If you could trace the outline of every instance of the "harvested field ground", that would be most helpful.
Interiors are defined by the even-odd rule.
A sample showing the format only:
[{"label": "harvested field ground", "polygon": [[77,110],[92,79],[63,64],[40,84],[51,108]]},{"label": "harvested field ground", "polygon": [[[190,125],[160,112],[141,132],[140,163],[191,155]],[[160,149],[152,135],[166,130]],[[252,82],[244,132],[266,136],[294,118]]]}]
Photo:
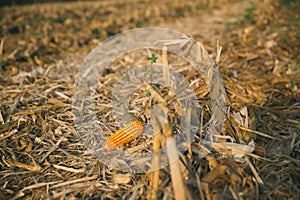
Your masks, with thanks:
[{"label": "harvested field ground", "polygon": [[[111,1],[84,1],[2,6],[0,10],[0,199],[218,199],[300,199],[300,6],[300,0],[259,0],[171,1],[145,0]],[[209,102],[211,96],[201,76],[192,73],[191,66],[185,61],[170,54],[168,60],[170,68],[182,74],[194,89],[199,102],[203,107],[199,129],[190,145],[178,155],[180,159],[166,167],[147,173],[133,173],[129,171],[120,171],[112,165],[104,165],[116,160],[108,158],[98,157],[82,141],[75,127],[72,104],[75,78],[81,64],[91,50],[106,39],[120,32],[139,27],[164,27],[171,28],[190,35],[202,44],[216,63],[224,83],[227,103],[226,115],[221,133],[214,143],[207,144],[205,137],[208,130],[201,126],[208,122],[213,114]],[[99,87],[94,91],[99,127],[105,130],[105,137],[121,128],[120,122],[114,117],[111,104],[114,85],[130,66],[145,63],[152,65],[148,57],[152,55],[150,51],[131,52],[116,60],[101,78]],[[176,97],[171,96],[168,88],[156,86],[145,86],[131,95],[129,110],[144,117],[143,121],[153,120],[147,108],[158,102],[167,102],[168,116],[163,119],[169,119],[173,132],[178,135],[179,118],[181,114]],[[164,144],[163,139],[146,133],[120,149],[144,153],[159,148],[156,144]],[[157,57],[157,63],[166,62],[160,51],[153,51]],[[139,152],[133,147],[143,147]],[[154,124],[161,122],[159,117]]]}]

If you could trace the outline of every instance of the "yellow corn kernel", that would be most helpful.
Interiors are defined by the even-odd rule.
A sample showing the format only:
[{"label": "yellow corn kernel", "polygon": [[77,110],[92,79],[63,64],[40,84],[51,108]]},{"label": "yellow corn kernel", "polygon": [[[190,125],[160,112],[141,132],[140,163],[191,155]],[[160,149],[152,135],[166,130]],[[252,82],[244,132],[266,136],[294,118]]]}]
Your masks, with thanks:
[{"label": "yellow corn kernel", "polygon": [[110,136],[108,138],[105,143],[108,150],[113,150],[128,143],[132,141],[144,132],[144,126],[142,122],[138,121],[133,121]]}]

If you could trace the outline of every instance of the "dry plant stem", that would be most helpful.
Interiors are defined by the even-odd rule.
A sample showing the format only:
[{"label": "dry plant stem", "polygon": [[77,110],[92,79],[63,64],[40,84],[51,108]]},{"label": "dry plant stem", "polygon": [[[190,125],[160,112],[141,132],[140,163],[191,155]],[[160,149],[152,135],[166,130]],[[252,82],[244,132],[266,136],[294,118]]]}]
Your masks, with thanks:
[{"label": "dry plant stem", "polygon": [[143,143],[141,144],[136,146],[130,147],[126,149],[126,152],[131,153],[133,153],[140,150],[145,149],[149,146],[149,143]]},{"label": "dry plant stem", "polygon": [[[171,173],[172,181],[173,188],[176,200],[181,200],[188,199],[187,197],[187,193],[180,168],[180,161],[177,153],[177,149],[175,144],[174,137],[170,136],[168,138],[167,136],[166,143],[167,153],[170,165],[170,169]],[[168,131],[166,135],[171,132],[170,126],[166,128],[166,131]],[[170,162],[173,161],[173,163]]]},{"label": "dry plant stem", "polygon": [[52,181],[54,182],[39,183],[25,187],[21,190],[12,198],[10,199],[12,200],[19,199],[21,197],[25,196],[25,195],[24,191],[37,188],[46,186],[48,187],[50,185],[55,184],[61,182],[59,181]]},{"label": "dry plant stem", "polygon": [[168,120],[167,113],[163,106],[159,105],[156,108],[158,121],[159,121],[162,128],[163,135],[165,136],[166,140],[166,146],[167,156],[169,161],[170,167],[170,171],[172,182],[173,189],[175,197],[176,200],[182,200],[189,199],[188,197],[188,193],[183,179],[180,167],[180,162],[179,157],[177,153],[177,150],[175,140],[173,136],[171,127]]},{"label": "dry plant stem", "polygon": [[264,185],[264,183],[260,176],[259,175],[257,171],[253,165],[250,161],[248,157],[246,156],[245,155],[245,159],[247,163],[248,163],[251,170],[254,175],[254,176],[256,179],[256,180],[260,186]]},{"label": "dry plant stem", "polygon": [[190,136],[189,138],[190,131],[190,127],[188,126],[192,123],[190,123],[191,119],[191,112],[192,112],[191,108],[185,108],[186,110],[186,115],[183,122],[183,128],[182,132],[184,132],[181,134],[186,134],[187,136],[187,147],[189,154],[189,158],[192,154],[191,144],[192,142]]},{"label": "dry plant stem", "polygon": [[[151,167],[153,171],[149,173],[150,185],[150,190],[148,194],[147,199],[157,199],[157,195],[159,183],[159,179],[160,157],[160,149],[162,141],[162,132],[161,134],[162,127],[160,123],[163,123],[156,117],[160,115],[159,110],[153,109],[152,109],[151,113],[151,117],[153,120],[154,135],[153,140],[153,155]],[[163,73],[166,85],[168,88],[170,85],[170,81],[168,63],[167,46],[162,47],[162,53]],[[167,113],[168,110],[165,99],[161,96],[159,92],[149,84],[147,84],[146,87],[157,101],[163,105],[163,110]],[[165,118],[164,121],[166,120]]]},{"label": "dry plant stem", "polygon": [[200,195],[200,199],[202,200],[206,199],[204,197],[204,195],[201,184],[200,179],[198,174],[196,173],[195,175],[197,183],[197,185]]},{"label": "dry plant stem", "polygon": [[41,160],[40,162],[42,163],[51,153],[55,151],[56,147],[57,149],[60,143],[61,143],[64,138],[65,137],[61,137],[57,142],[46,154]]},{"label": "dry plant stem", "polygon": [[0,57],[3,53],[3,49],[4,43],[4,39],[2,39],[0,43]]},{"label": "dry plant stem", "polygon": [[218,67],[220,60],[222,50],[222,46],[219,45],[219,41],[217,41],[217,56],[215,62],[216,60],[216,64]]},{"label": "dry plant stem", "polygon": [[[172,180],[173,190],[174,190],[175,198],[177,200],[183,200],[188,199],[187,197],[187,193],[186,189],[181,172],[179,163],[180,161],[178,156],[176,147],[175,142],[173,137],[168,137],[166,140],[167,151],[167,155],[169,160],[169,162],[173,161],[173,163],[170,163],[170,168]],[[166,129],[170,131],[169,127],[168,129],[167,127]]]},{"label": "dry plant stem", "polygon": [[121,174],[122,173],[118,174],[114,174],[113,177],[113,182],[116,184],[125,184],[129,183],[131,179],[131,174],[129,173],[125,174]]},{"label": "dry plant stem", "polygon": [[[159,176],[160,170],[159,172],[160,164],[160,151],[162,140],[162,132],[161,134],[162,127],[160,123],[162,123],[162,121],[160,121],[158,117],[161,113],[157,110],[156,109],[152,109],[151,113],[153,121],[152,123],[154,131],[153,134],[154,134],[153,141],[153,155],[151,167],[153,171],[149,173],[150,184],[150,190],[148,194],[147,199],[153,200],[151,199],[157,199],[157,195],[159,183]],[[168,63],[167,46],[162,47],[162,54],[163,72],[166,85],[166,86],[170,86],[170,81]],[[149,84],[147,84],[146,87],[157,101],[163,105],[163,108],[166,113],[168,109],[169,108],[167,108],[165,99],[161,96],[159,92]],[[165,121],[166,119],[162,120]]]},{"label": "dry plant stem", "polygon": [[169,74],[168,59],[168,54],[167,50],[168,50],[167,46],[163,46],[162,51],[162,59],[163,69],[163,73],[166,85],[168,88],[170,85],[170,78]]},{"label": "dry plant stem", "polygon": [[82,173],[86,171],[86,168],[85,167],[78,169],[73,168],[69,167],[67,167],[59,165],[53,164],[53,168],[54,166],[57,170],[58,169],[74,173]]},{"label": "dry plant stem", "polygon": [[167,104],[165,100],[155,88],[149,84],[146,84],[146,89],[148,89],[153,97],[153,99],[157,100],[157,101],[166,107]]},{"label": "dry plant stem", "polygon": [[12,166],[14,166],[25,169],[29,171],[35,172],[39,172],[43,169],[40,166],[35,163],[34,163],[33,167],[32,165],[28,165],[20,162],[11,158],[10,158],[6,161],[7,163],[8,164]]},{"label": "dry plant stem", "polygon": [[234,200],[240,200],[239,196],[238,196],[231,186],[229,186],[229,190],[231,193]]},{"label": "dry plant stem", "polygon": [[0,110],[0,123],[3,124],[4,124],[4,121]]},{"label": "dry plant stem", "polygon": [[58,184],[50,187],[50,189],[52,189],[65,186],[68,185],[77,183],[81,182],[85,182],[93,180],[96,180],[98,177],[98,175],[93,175],[95,176],[81,178],[73,180],[68,181],[61,183]]},{"label": "dry plant stem", "polygon": [[1,134],[0,137],[0,141],[4,141],[5,139],[10,137],[19,131],[17,129],[13,129],[13,130],[8,133],[9,134],[2,136]]},{"label": "dry plant stem", "polygon": [[253,130],[240,126],[241,129],[247,131],[251,132],[256,134],[270,139],[275,140],[276,138],[265,133],[264,133],[257,131]]},{"label": "dry plant stem", "polygon": [[191,71],[190,69],[188,73],[181,82],[180,84],[182,85],[184,82],[189,83],[190,80],[194,77],[195,77],[196,72],[197,73],[194,67],[193,69],[192,67]]},{"label": "dry plant stem", "polygon": [[152,116],[150,117],[154,120],[152,122],[154,138],[153,136],[153,156],[151,166],[151,172],[149,173],[150,185],[149,183],[150,187],[148,194],[147,199],[152,200],[153,200],[157,199],[157,195],[159,183],[160,163],[160,150],[162,138],[161,128],[158,119],[157,120],[155,109],[153,109],[151,113]]}]

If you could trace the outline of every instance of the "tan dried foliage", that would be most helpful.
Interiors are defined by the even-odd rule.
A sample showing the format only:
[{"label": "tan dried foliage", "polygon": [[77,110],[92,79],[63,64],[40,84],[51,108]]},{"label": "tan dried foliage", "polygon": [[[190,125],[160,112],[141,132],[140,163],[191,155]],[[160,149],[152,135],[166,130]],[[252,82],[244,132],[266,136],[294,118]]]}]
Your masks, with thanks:
[{"label": "tan dried foliage", "polygon": [[[225,32],[219,33],[222,37],[218,45],[203,41],[212,57],[216,60],[226,87],[228,107],[225,123],[221,135],[216,136],[214,144],[203,141],[205,130],[199,132],[184,154],[176,154],[176,146],[168,152],[170,157],[176,156],[180,158],[170,167],[157,170],[148,174],[130,174],[108,168],[92,155],[82,143],[74,128],[72,108],[72,93],[75,76],[82,60],[91,49],[106,38],[123,30],[139,26],[157,26],[161,23],[174,23],[189,17],[199,20],[204,12],[211,17],[221,9],[229,9],[239,1],[223,1],[206,8],[206,2],[183,1],[131,0],[131,5],[124,1],[109,1],[62,3],[51,3],[21,6],[0,7],[0,191],[0,199],[88,199],[92,198],[113,199],[178,199],[182,197],[189,199],[297,199],[300,195],[300,68],[300,31],[299,1],[275,1],[267,0],[246,2],[247,8],[243,16],[236,16],[236,20],[226,25],[226,20],[216,22],[224,24]],[[109,70],[101,79],[95,95],[96,106],[103,111],[96,116],[102,121],[106,121],[105,134],[109,135],[118,129],[111,113],[110,99],[113,89],[113,85],[129,67],[144,62],[150,52],[146,50],[125,55],[114,63]],[[135,92],[132,97],[130,107],[132,113],[151,118],[149,107],[155,103],[162,103],[168,111],[168,117],[172,130],[178,129],[178,119],[183,113],[177,100],[167,88],[148,85]],[[200,118],[200,129],[212,116],[208,103],[210,96],[202,76],[197,75],[187,62],[169,54],[167,65],[174,70],[181,73],[194,89],[200,103],[204,106]],[[128,153],[141,152],[149,148],[156,151],[173,137],[162,133],[153,138],[146,135],[135,140],[123,147]],[[154,52],[161,63],[166,63],[160,51]],[[152,166],[158,165],[159,155],[155,155],[152,161]],[[152,100],[144,93],[147,88],[153,96]],[[195,39],[204,40],[200,35],[196,35]],[[287,6],[281,2],[292,2]],[[167,67],[164,72],[167,80]]]}]

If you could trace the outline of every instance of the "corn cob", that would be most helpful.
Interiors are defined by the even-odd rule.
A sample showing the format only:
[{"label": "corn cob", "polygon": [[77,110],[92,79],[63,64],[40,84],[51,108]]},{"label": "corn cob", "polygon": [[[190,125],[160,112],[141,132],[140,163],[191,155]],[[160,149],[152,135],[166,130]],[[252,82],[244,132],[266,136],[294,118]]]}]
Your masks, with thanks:
[{"label": "corn cob", "polygon": [[132,141],[144,132],[144,126],[142,122],[136,120],[134,121],[133,121],[124,127],[117,131],[115,133],[108,137],[105,143],[106,143],[106,148],[109,150],[113,150],[128,143]]}]

